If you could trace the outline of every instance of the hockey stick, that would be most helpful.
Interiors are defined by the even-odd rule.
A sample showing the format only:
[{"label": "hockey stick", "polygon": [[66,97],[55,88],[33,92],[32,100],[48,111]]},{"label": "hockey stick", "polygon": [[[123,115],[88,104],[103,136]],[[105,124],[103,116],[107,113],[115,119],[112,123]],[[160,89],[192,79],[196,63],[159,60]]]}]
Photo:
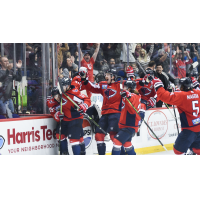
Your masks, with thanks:
[{"label": "hockey stick", "polygon": [[139,116],[144,122],[146,125],[156,138],[165,150],[168,151],[166,148],[156,135],[150,127],[146,122],[141,116],[137,110],[129,100],[127,97],[126,99],[136,112]]},{"label": "hockey stick", "polygon": [[164,103],[165,105],[169,110],[173,118],[176,120],[176,116],[174,116],[169,107],[167,103]]},{"label": "hockey stick", "polygon": [[[59,82],[61,81],[59,78],[58,83],[59,87],[58,85],[59,93],[60,91],[61,95],[63,94],[69,101],[75,105],[77,109],[81,109],[80,108],[78,105],[78,104],[75,103],[69,96],[65,94],[62,87],[60,87],[61,83]],[[101,128],[87,113],[82,113],[95,125],[106,135],[109,134]]]}]

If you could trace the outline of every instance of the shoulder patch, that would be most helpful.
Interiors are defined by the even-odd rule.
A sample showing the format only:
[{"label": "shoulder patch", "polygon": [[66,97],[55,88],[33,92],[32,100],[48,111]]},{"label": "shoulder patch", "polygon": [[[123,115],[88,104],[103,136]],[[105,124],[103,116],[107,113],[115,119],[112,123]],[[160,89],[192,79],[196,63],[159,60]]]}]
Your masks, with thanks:
[{"label": "shoulder patch", "polygon": [[102,89],[107,89],[107,85],[102,85]]}]

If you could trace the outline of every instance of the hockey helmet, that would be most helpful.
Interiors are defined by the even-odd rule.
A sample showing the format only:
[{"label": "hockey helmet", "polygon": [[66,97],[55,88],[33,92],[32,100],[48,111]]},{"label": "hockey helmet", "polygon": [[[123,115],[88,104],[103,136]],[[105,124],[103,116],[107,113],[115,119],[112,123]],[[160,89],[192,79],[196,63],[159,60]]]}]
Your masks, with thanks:
[{"label": "hockey helmet", "polygon": [[71,85],[71,79],[67,78],[63,78],[61,84],[62,82],[62,86],[67,86]]},{"label": "hockey helmet", "polygon": [[179,81],[180,86],[183,86],[183,89],[184,91],[188,91],[192,89],[193,88],[193,84],[191,79],[188,77],[184,77],[186,78],[181,78]]},{"label": "hockey helmet", "polygon": [[108,69],[108,70],[104,72],[104,74],[105,76],[107,72],[108,73],[111,75],[111,79],[114,75],[114,80],[118,79],[117,78],[117,70],[115,69]]},{"label": "hockey helmet", "polygon": [[51,95],[54,96],[60,93],[59,92],[59,91],[57,87],[53,87],[51,91]]},{"label": "hockey helmet", "polygon": [[81,66],[79,69],[79,75],[82,76],[86,75],[87,78],[87,74],[88,70],[86,67]]},{"label": "hockey helmet", "polygon": [[136,82],[134,81],[128,80],[124,82],[124,86],[126,86],[128,90],[128,88],[131,88],[131,90],[135,90],[136,88]]},{"label": "hockey helmet", "polygon": [[152,69],[148,68],[145,70],[146,74],[148,74],[154,77],[154,71]]}]

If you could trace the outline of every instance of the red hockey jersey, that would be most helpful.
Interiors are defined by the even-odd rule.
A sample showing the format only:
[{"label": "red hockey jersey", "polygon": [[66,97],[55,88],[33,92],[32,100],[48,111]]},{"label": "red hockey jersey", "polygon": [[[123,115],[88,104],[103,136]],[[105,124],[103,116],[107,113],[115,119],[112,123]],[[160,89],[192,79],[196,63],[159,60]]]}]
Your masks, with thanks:
[{"label": "red hockey jersey", "polygon": [[136,86],[137,84],[136,88],[141,96],[141,99],[148,100],[151,98],[149,97],[154,97],[156,95],[156,91],[155,91],[153,83],[151,82],[147,85],[146,85],[143,83],[142,82],[143,78],[138,78],[140,79],[136,79]]},{"label": "red hockey jersey", "polygon": [[87,90],[91,91],[93,93],[100,93],[103,97],[102,115],[107,114],[115,113],[119,113],[121,112],[122,102],[122,98],[120,94],[120,82],[118,82],[112,83],[108,85],[107,81],[103,81],[98,84],[95,84],[89,81],[88,81],[87,85],[85,85]]},{"label": "red hockey jersey", "polygon": [[81,77],[82,76],[78,75],[74,77],[71,83],[71,85],[73,85],[79,89],[80,91],[85,90],[86,90],[86,91],[89,98],[93,95],[92,94],[91,92],[87,90],[86,89],[85,85],[84,84],[83,85],[81,81]]},{"label": "red hockey jersey", "polygon": [[[82,114],[79,112],[77,110],[74,104],[69,100],[67,98],[63,93],[62,96],[62,110],[64,114],[64,116],[63,120],[66,121],[70,121],[78,119],[83,119],[83,114]],[[75,86],[70,86],[73,88],[71,89],[65,93],[68,96],[72,99],[75,103],[80,104],[84,103],[87,108],[91,105],[91,100],[89,98],[82,94],[80,92]]]},{"label": "red hockey jersey", "polygon": [[187,129],[195,132],[199,132],[200,130],[200,114],[199,110],[200,104],[200,90],[196,89],[193,89],[193,91],[190,91],[186,92],[182,91],[178,92],[170,93],[167,91],[162,87],[158,89],[157,94],[160,100],[163,101],[168,104],[176,105],[180,114],[180,118],[181,124],[182,129]]},{"label": "red hockey jersey", "polygon": [[193,60],[192,59],[185,61],[186,60],[182,61],[181,59],[176,60],[173,64],[177,67],[178,71],[178,76],[179,78],[183,78],[186,77],[186,65],[188,64],[192,64],[193,62]]},{"label": "red hockey jersey", "polygon": [[48,107],[51,115],[54,117],[55,113],[58,111],[60,111],[60,103],[53,98],[54,97],[48,96],[47,99],[46,104]]},{"label": "red hockey jersey", "polygon": [[[134,128],[135,130],[135,132],[137,132],[139,127],[138,124],[140,120],[140,118],[139,116],[130,104],[126,99],[127,98],[123,98],[123,103],[124,101],[125,105],[126,106],[122,107],[122,110],[119,122],[119,127],[120,129],[125,128]],[[141,97],[142,96],[138,95],[132,93],[130,98],[129,99],[129,100],[135,108],[139,111],[140,111],[141,105],[140,103]]]}]

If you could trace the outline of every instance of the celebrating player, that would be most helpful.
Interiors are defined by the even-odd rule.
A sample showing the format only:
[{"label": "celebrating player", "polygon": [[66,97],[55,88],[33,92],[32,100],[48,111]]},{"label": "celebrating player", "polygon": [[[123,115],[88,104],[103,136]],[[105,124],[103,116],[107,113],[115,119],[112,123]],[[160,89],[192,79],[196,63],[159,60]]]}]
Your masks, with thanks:
[{"label": "celebrating player", "polygon": [[[53,87],[52,91],[51,92],[51,96],[47,97],[47,105],[49,109],[50,113],[57,122],[56,131],[56,137],[58,141],[59,139],[59,135],[60,123],[60,119],[61,117],[61,120],[63,115],[61,113],[59,117],[60,109],[60,96],[59,91],[57,87]],[[60,154],[63,155],[68,155],[68,146],[67,139],[64,134],[61,134],[60,143]]]},{"label": "celebrating player", "polygon": [[121,95],[125,104],[125,105],[122,109],[121,116],[119,122],[119,126],[120,130],[114,138],[113,143],[112,155],[120,155],[122,145],[123,145],[128,155],[136,155],[134,148],[131,142],[132,138],[138,130],[138,124],[140,120],[140,118],[136,112],[132,107],[128,101],[125,99],[128,98],[129,100],[135,108],[139,111],[141,106],[140,102],[141,96],[136,94],[132,93],[135,89],[137,84],[133,81],[128,80],[124,84],[124,89],[121,93]]},{"label": "celebrating player", "polygon": [[[75,86],[71,85],[71,80],[68,78],[63,78],[62,81],[62,86],[65,93],[63,94],[62,95],[62,107],[64,115],[64,117],[61,123],[61,135],[65,135],[65,137],[69,136],[68,137],[72,146],[73,154],[76,155],[84,155],[85,153],[85,144],[83,138],[83,130],[82,126],[83,120],[83,115],[91,104],[91,100],[89,98],[82,94],[80,92]],[[68,100],[66,96],[65,95],[69,96],[75,103],[79,104],[80,109],[78,111],[72,102]]]},{"label": "celebrating player", "polygon": [[164,101],[169,104],[176,105],[178,109],[180,116],[181,126],[182,130],[180,134],[178,136],[175,142],[174,147],[174,153],[178,155],[184,155],[188,149],[188,148],[192,148],[193,152],[199,155],[200,155],[200,115],[199,111],[200,101],[200,90],[196,89],[193,89],[193,85],[191,79],[187,77],[179,80],[180,86],[181,84],[180,90],[182,91],[178,92],[170,93],[163,88],[163,83],[158,79],[154,79],[152,82],[156,91],[157,91],[158,98],[162,101]]},{"label": "celebrating player", "polygon": [[[119,130],[118,123],[119,121],[122,104],[122,98],[120,94],[120,82],[115,82],[116,78],[117,78],[116,71],[117,70],[110,70],[110,69],[105,73],[105,77],[106,81],[103,81],[98,84],[95,84],[91,82],[86,79],[86,74],[82,74],[82,80],[87,90],[91,91],[93,93],[100,93],[103,97],[102,116],[100,119],[99,124],[103,129],[104,130],[109,133],[111,139],[113,142],[114,137],[117,133]],[[104,139],[105,135],[101,130],[97,128],[95,132],[96,132],[95,138],[97,142],[97,147],[99,155],[105,155],[106,150],[106,146],[104,142]]]},{"label": "celebrating player", "polygon": [[[156,101],[154,97],[156,96],[156,92],[151,81],[152,80],[154,76],[154,71],[149,68],[147,68],[146,71],[146,75],[142,78],[136,80],[137,88],[138,91],[141,96],[141,109],[140,114],[143,119],[144,119],[145,115],[145,111],[149,109],[154,107],[156,103]],[[141,127],[141,123],[140,121],[140,125]]]}]

